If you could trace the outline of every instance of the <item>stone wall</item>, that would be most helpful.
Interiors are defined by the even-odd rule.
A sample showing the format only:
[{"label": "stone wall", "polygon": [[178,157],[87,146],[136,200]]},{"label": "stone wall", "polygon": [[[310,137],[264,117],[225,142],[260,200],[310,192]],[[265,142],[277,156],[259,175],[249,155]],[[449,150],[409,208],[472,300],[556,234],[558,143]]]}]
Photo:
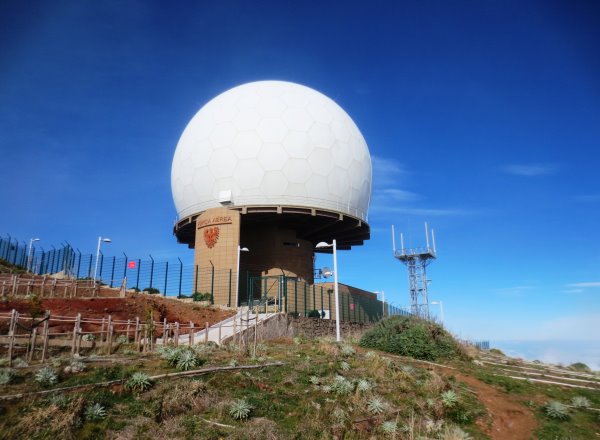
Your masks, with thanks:
[{"label": "stone wall", "polygon": [[[288,320],[290,323],[294,336],[301,335],[312,338],[327,336],[336,336],[336,325],[335,320],[302,317],[294,318],[288,315]],[[358,339],[369,329],[373,326],[373,323],[368,323],[345,321],[340,321],[340,331],[342,339],[354,338]]]}]

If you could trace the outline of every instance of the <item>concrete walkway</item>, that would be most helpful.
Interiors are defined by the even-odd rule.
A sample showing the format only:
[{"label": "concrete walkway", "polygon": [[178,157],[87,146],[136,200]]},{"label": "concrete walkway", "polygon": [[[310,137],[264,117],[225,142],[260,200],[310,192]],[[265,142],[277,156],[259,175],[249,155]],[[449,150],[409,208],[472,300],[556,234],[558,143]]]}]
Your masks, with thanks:
[{"label": "concrete walkway", "polygon": [[[200,330],[194,333],[191,339],[192,344],[204,343],[206,341],[210,341],[220,345],[224,341],[238,333],[254,326],[257,322],[259,323],[277,314],[278,313],[260,313],[256,314],[248,311],[247,307],[239,309],[237,314],[211,326],[208,330],[208,338],[206,338],[206,329]],[[190,345],[190,334],[179,335],[178,345]],[[160,345],[164,344],[162,338],[158,338],[155,343]]]}]

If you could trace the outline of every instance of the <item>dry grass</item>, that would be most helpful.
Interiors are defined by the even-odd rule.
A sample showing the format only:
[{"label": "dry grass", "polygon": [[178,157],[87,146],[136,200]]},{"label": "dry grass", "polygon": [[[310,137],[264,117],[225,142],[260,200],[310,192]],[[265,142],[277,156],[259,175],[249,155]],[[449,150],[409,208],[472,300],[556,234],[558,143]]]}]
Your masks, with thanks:
[{"label": "dry grass", "polygon": [[148,393],[148,398],[153,398],[160,397],[162,401],[161,411],[160,415],[161,419],[175,416],[184,413],[191,412],[195,414],[203,412],[207,408],[211,406],[215,398],[212,393],[206,391],[206,386],[203,382],[192,380],[182,380],[174,384],[167,382],[163,383],[150,393]]},{"label": "dry grass", "polygon": [[44,404],[41,406],[31,406],[27,417],[20,418],[9,434],[9,437],[16,438],[49,438],[53,437],[69,439],[75,438],[71,433],[78,423],[80,419],[84,404],[84,399],[80,397],[69,402],[66,407],[61,409],[57,405],[49,404]]}]

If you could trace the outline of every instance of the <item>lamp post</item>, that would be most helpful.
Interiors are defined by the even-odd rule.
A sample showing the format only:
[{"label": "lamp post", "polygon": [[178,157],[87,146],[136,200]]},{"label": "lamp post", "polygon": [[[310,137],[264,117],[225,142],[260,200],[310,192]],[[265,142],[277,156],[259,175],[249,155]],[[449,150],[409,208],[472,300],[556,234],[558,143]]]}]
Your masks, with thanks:
[{"label": "lamp post", "polygon": [[442,327],[444,324],[444,316],[443,307],[443,303],[440,299],[440,301],[431,301],[431,304],[440,306],[440,315]]},{"label": "lamp post", "polygon": [[236,283],[236,300],[235,305],[236,309],[239,303],[239,289],[240,269],[240,258],[241,252],[249,252],[249,249],[246,247],[241,247],[238,244],[237,249],[237,262]]},{"label": "lamp post", "polygon": [[108,243],[112,242],[110,238],[103,238],[99,235],[98,240],[97,251],[94,272],[94,281],[96,281],[99,256],[100,254],[100,247],[102,242]]},{"label": "lamp post", "polygon": [[339,300],[338,279],[337,256],[337,246],[335,238],[330,245],[325,242],[321,242],[316,245],[317,249],[332,247],[333,249],[334,275],[334,294],[335,302],[336,324],[336,341],[339,342],[341,341],[340,329],[339,320]]},{"label": "lamp post", "polygon": [[38,238],[31,238],[30,240],[28,253],[27,266],[27,271],[31,271],[31,264],[32,254],[31,256],[33,246],[33,242],[36,242],[41,240]]}]

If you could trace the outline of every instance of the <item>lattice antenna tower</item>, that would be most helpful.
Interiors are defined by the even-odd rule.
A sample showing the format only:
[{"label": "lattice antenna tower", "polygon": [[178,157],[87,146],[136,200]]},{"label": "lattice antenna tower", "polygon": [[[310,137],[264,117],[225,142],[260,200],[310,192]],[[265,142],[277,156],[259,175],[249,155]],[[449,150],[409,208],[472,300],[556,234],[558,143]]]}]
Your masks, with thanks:
[{"label": "lattice antenna tower", "polygon": [[425,319],[429,319],[428,285],[430,281],[427,279],[426,268],[436,257],[435,235],[433,229],[431,231],[431,247],[430,245],[428,224],[425,222],[426,243],[426,247],[414,248],[405,248],[403,234],[400,234],[400,239],[401,245],[400,249],[396,249],[394,226],[392,224],[392,236],[394,257],[407,266],[408,272],[408,284],[411,301],[411,313]]}]

